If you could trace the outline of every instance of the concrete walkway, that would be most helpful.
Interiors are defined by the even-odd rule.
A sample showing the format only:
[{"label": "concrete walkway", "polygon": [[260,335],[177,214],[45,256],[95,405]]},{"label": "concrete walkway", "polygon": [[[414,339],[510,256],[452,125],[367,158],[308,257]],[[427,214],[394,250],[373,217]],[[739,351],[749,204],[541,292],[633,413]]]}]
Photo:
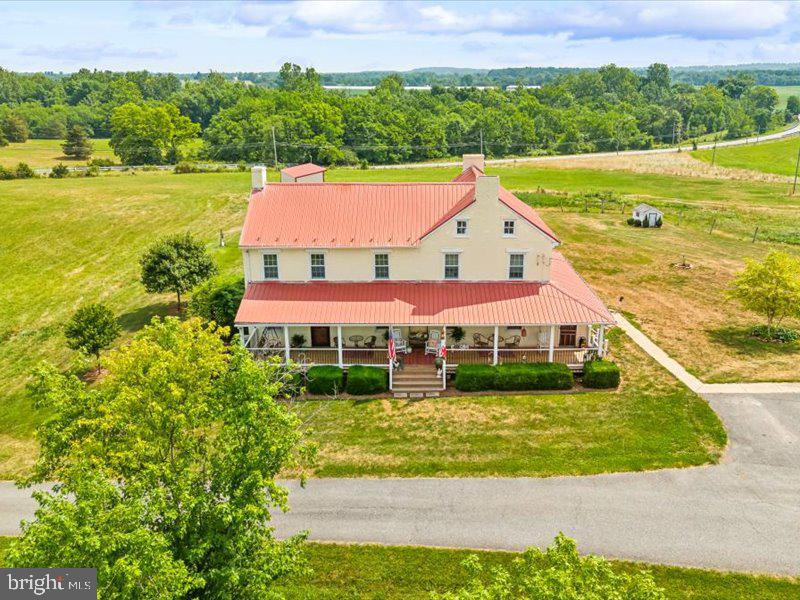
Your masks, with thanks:
[{"label": "concrete walkway", "polygon": [[710,384],[704,383],[688,371],[659,347],[620,313],[614,312],[614,317],[617,324],[630,338],[655,360],[694,392],[704,394],[800,394],[800,382],[772,382]]}]

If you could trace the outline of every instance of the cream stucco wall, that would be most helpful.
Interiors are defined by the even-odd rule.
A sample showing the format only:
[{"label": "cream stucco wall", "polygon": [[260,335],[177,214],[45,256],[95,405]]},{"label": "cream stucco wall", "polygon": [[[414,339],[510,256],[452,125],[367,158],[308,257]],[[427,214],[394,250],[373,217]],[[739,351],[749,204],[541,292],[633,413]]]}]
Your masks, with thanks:
[{"label": "cream stucco wall", "polygon": [[[374,274],[374,254],[380,252],[389,253],[390,280],[444,280],[444,254],[455,251],[460,257],[460,281],[508,281],[509,252],[519,252],[525,254],[524,281],[549,281],[549,268],[552,249],[552,240],[504,205],[497,198],[498,179],[494,177],[479,178],[476,202],[423,239],[419,247],[411,248],[349,248],[313,249],[326,255],[326,281],[372,281]],[[247,282],[263,280],[263,253],[278,253],[280,281],[310,281],[310,249],[285,248],[243,249],[245,265],[245,278]],[[510,237],[503,236],[503,222],[508,219],[515,220],[515,235]],[[467,236],[457,236],[456,230],[456,220],[468,220]],[[488,180],[489,189],[482,189],[480,185],[484,179]]]}]

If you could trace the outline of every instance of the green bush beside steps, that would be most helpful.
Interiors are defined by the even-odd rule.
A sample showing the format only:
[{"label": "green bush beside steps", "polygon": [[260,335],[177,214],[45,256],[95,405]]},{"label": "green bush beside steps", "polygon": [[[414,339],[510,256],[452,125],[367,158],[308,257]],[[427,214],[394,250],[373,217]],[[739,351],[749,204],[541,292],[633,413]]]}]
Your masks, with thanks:
[{"label": "green bush beside steps", "polygon": [[306,373],[306,388],[308,393],[318,395],[336,395],[345,392],[354,395],[380,394],[388,390],[388,372],[383,368],[371,366],[354,365],[350,367],[345,375],[344,370],[337,366],[311,366]]},{"label": "green bush beside steps", "polygon": [[[574,384],[574,378],[571,370],[567,365],[559,363],[514,363],[494,366],[488,365],[459,365],[456,370],[455,387],[461,391],[484,391],[495,390],[506,391],[561,390],[570,389]],[[584,364],[583,386],[600,389],[615,388],[620,384],[620,368],[614,363],[609,361],[594,361]]]},{"label": "green bush beside steps", "polygon": [[517,363],[493,366],[489,365],[459,365],[456,370],[455,387],[461,391],[509,390],[520,391],[529,390],[570,389],[574,384],[573,374],[567,365],[559,363]]}]

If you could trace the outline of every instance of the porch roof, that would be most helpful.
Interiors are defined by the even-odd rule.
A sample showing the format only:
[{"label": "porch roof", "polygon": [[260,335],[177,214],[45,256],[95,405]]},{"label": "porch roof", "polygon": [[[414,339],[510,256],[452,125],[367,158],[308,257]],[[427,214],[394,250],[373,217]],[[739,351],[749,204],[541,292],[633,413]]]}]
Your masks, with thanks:
[{"label": "porch roof", "polygon": [[249,284],[236,316],[236,324],[266,323],[271,324],[371,324],[402,325],[588,324],[598,323],[613,324],[613,318],[607,309],[585,282],[559,253],[554,252],[551,269],[551,281],[547,283],[525,282],[469,282],[457,281],[427,282],[395,281],[356,283],[352,282],[309,282],[303,283],[257,282]]}]

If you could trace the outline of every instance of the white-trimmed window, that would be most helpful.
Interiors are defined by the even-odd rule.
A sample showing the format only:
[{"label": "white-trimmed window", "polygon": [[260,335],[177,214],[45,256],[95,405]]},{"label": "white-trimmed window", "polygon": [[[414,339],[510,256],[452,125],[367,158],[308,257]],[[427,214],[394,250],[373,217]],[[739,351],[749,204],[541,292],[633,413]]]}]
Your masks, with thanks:
[{"label": "white-trimmed window", "polygon": [[456,235],[459,236],[466,237],[468,233],[468,220],[456,220]]},{"label": "white-trimmed window", "polygon": [[274,253],[268,253],[263,255],[263,275],[265,280],[274,279],[279,279],[278,255]]},{"label": "white-trimmed window", "polygon": [[503,225],[503,236],[515,236],[515,220],[510,219],[508,220],[504,220]]},{"label": "white-trimmed window", "polygon": [[311,279],[326,279],[325,254],[323,253],[311,253],[310,257],[311,273]]},{"label": "white-trimmed window", "polygon": [[378,280],[381,279],[389,279],[389,253],[376,253],[374,256],[374,279]]},{"label": "white-trimmed window", "polygon": [[524,261],[525,255],[521,253],[509,253],[509,273],[508,275],[509,279],[524,279]]},{"label": "white-trimmed window", "polygon": [[444,256],[444,279],[459,279],[460,264],[459,263],[459,253],[446,253]]}]

